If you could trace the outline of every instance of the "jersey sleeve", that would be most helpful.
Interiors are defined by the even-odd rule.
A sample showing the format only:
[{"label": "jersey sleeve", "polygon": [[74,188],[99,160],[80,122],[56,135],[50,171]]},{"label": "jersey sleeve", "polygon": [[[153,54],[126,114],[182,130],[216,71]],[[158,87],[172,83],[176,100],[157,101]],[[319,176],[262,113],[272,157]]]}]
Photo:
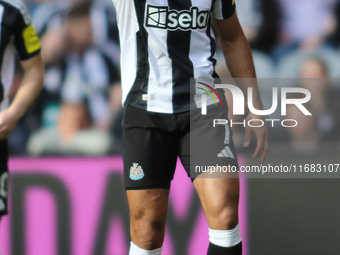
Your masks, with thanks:
[{"label": "jersey sleeve", "polygon": [[30,15],[26,7],[25,9],[18,10],[13,26],[14,44],[18,54],[20,60],[27,60],[35,55],[40,52],[41,48],[41,43],[33,25],[32,24]]},{"label": "jersey sleeve", "polygon": [[212,17],[216,19],[221,20],[227,19],[233,15],[236,9],[236,7],[235,0],[216,0],[212,11]]}]

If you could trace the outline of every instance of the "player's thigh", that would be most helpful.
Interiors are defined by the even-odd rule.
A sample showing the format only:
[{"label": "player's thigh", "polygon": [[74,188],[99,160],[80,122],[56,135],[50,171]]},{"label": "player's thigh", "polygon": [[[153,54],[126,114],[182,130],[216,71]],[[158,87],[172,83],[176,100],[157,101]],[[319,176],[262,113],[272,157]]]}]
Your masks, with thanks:
[{"label": "player's thigh", "polygon": [[167,124],[171,125],[171,121],[167,115],[158,115],[154,113],[149,113],[143,110],[135,108],[130,106],[127,110],[124,117],[123,126],[124,135],[123,140],[124,181],[126,190],[140,190],[151,189],[170,188],[170,183],[173,178],[177,160],[177,144],[175,136],[167,128]]},{"label": "player's thigh", "polygon": [[199,177],[194,180],[194,185],[197,191],[210,228],[217,229],[228,229],[232,228],[236,226],[238,222],[238,214],[239,192],[239,179],[235,178],[203,178]]}]

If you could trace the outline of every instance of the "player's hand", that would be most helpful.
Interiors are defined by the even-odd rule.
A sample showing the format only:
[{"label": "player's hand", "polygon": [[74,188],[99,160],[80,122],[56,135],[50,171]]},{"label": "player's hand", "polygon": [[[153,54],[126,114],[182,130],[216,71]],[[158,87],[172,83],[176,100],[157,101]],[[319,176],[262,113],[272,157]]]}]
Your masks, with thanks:
[{"label": "player's hand", "polygon": [[[259,156],[261,156],[261,165],[264,161],[268,150],[268,130],[267,123],[265,120],[264,116],[260,116],[249,113],[249,114],[246,119],[245,135],[244,142],[244,147],[248,147],[251,141],[251,136],[252,134],[256,135],[257,139],[257,146],[253,155],[253,159],[255,159]],[[264,123],[265,124],[261,127],[252,127],[248,126],[248,121],[252,119],[261,119]],[[255,122],[251,125],[258,125],[262,124],[258,121],[258,123]]]},{"label": "player's hand", "polygon": [[11,112],[9,110],[5,110],[5,111],[0,112],[0,140],[6,139],[11,132],[12,132],[16,125],[18,121],[17,117]]}]

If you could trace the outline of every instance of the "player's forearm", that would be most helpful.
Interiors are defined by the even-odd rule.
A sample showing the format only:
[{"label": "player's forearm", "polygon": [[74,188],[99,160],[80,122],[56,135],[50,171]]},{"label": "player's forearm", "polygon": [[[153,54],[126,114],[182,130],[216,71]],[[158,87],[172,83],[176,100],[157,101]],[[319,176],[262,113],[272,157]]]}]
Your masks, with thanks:
[{"label": "player's forearm", "polygon": [[249,45],[246,39],[242,33],[235,38],[230,39],[226,40],[221,39],[221,44],[222,48],[229,70],[231,74],[234,78],[256,78],[255,68],[254,67],[252,55]]},{"label": "player's forearm", "polygon": [[252,87],[253,91],[253,101],[254,107],[258,109],[262,109],[263,107],[259,91],[256,80],[256,74],[252,56],[251,50],[247,41],[243,34],[242,34],[233,40],[228,41],[224,40],[220,40],[225,57],[227,65],[231,74],[233,78],[254,78],[252,79],[245,79],[237,83],[243,91],[246,91],[248,87]]},{"label": "player's forearm", "polygon": [[44,80],[44,66],[42,61],[37,61],[34,65],[28,68],[24,68],[24,74],[23,79],[14,99],[10,106],[8,110],[16,119],[20,119],[32,104],[38,96],[42,89]]}]

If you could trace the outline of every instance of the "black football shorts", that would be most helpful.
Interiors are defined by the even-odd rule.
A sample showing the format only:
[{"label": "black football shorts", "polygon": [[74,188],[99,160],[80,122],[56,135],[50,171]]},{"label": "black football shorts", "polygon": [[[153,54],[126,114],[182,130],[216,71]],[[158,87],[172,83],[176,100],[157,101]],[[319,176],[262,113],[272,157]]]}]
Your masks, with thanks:
[{"label": "black football shorts", "polygon": [[8,184],[9,180],[8,163],[8,149],[7,140],[0,140],[0,216],[5,215],[8,213],[8,206],[7,202],[8,194],[8,189],[9,185]]},{"label": "black football shorts", "polygon": [[190,112],[167,114],[151,112],[128,105],[124,108],[123,127],[123,149],[124,175],[125,189],[130,190],[150,189],[159,188],[170,188],[170,184],[173,178],[178,156],[179,157],[188,175],[193,181],[198,175],[194,174],[195,167],[210,166],[214,166],[217,164],[221,166],[233,166],[238,169],[238,163],[234,146],[231,138],[232,134],[229,125],[217,125],[213,129],[213,123],[214,119],[228,119],[228,108],[225,100],[223,106],[219,104],[206,107],[208,114],[205,116],[201,115],[201,110],[197,109]]}]

